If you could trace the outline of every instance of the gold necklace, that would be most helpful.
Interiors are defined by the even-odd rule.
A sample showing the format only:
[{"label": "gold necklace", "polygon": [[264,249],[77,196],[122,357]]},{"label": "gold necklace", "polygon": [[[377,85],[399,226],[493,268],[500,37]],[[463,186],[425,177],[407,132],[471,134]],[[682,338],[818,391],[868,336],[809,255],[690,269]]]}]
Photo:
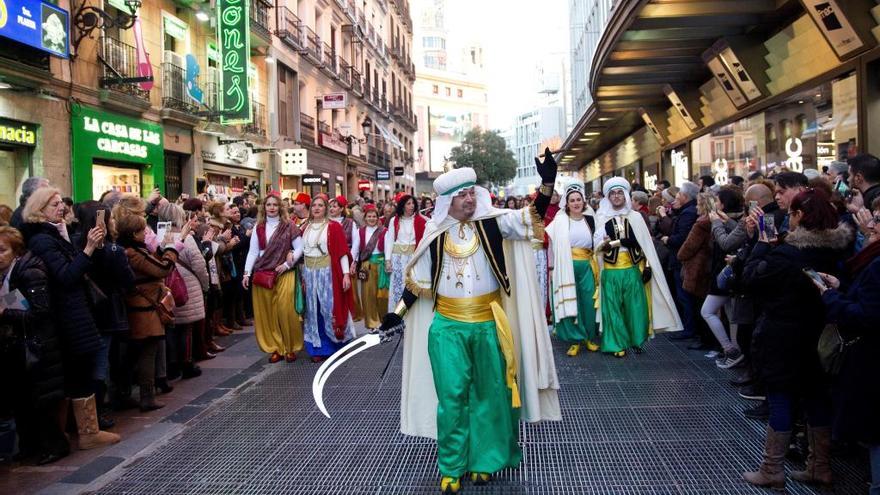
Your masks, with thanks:
[{"label": "gold necklace", "polygon": [[[463,288],[464,272],[468,265],[469,259],[479,248],[479,241],[475,233],[469,241],[463,245],[459,245],[453,242],[451,236],[447,235],[444,244],[444,252],[448,254],[450,258],[452,267],[457,280],[455,284],[455,288]],[[466,238],[465,225],[463,222],[459,227],[459,236],[462,240]],[[447,273],[447,280],[451,280],[451,275]],[[475,274],[477,280],[479,280],[479,274]]]}]

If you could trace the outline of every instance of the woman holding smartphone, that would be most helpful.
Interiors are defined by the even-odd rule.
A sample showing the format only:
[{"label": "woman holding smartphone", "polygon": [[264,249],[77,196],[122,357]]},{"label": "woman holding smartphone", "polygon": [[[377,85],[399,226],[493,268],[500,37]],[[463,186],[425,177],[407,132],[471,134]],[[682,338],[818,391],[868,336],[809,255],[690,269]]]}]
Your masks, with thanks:
[{"label": "woman holding smartphone", "polygon": [[744,289],[754,294],[762,312],[754,330],[752,355],[761,380],[766,385],[770,412],[763,462],[757,471],[743,474],[748,483],[781,490],[785,485],[783,462],[790,440],[795,406],[802,402],[806,411],[811,449],[808,467],[816,481],[829,485],[832,480],[830,465],[831,404],[830,385],[821,367],[816,348],[827,317],[820,296],[803,270],[809,268],[832,274],[842,254],[852,241],[853,231],[845,224],[838,224],[837,215],[826,194],[819,190],[809,189],[794,196],[789,209],[789,233],[778,246],[772,246],[766,229],[758,232],[759,240],[745,264],[742,279]]}]

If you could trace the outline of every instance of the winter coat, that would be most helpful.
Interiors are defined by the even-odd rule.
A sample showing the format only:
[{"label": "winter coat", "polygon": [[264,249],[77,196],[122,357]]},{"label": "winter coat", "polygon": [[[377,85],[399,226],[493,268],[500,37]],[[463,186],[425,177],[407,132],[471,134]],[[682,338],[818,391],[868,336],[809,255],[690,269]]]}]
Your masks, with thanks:
[{"label": "winter coat", "polygon": [[62,352],[69,352],[73,354],[86,354],[98,351],[102,345],[88,297],[85,277],[92,266],[92,259],[62,237],[55,226],[46,222],[39,223],[26,223],[22,225],[22,233],[27,241],[29,250],[43,261],[48,272],[52,310],[57,330],[62,342]]},{"label": "winter coat", "polygon": [[131,339],[141,339],[164,336],[165,332],[164,326],[155,308],[159,303],[166,288],[164,282],[165,278],[175,266],[177,255],[176,251],[172,249],[165,249],[160,259],[142,246],[137,247],[127,247],[125,251],[135,276],[135,290],[129,293],[126,298]]},{"label": "winter coat", "polygon": [[770,392],[800,393],[810,388],[819,386],[825,379],[818,357],[817,344],[826,320],[825,308],[819,292],[802,269],[811,268],[819,272],[835,274],[841,255],[853,237],[853,231],[842,223],[836,229],[813,231],[800,228],[789,233],[781,244],[774,248],[762,241],[755,246],[742,271],[742,287],[752,294],[760,312],[752,340],[752,352],[755,368]]},{"label": "winter coat", "polygon": [[711,232],[711,223],[707,217],[701,217],[694,225],[686,239],[679,249],[677,255],[678,261],[681,262],[682,288],[689,293],[698,297],[705,297],[710,287],[710,273],[713,250],[713,244]]},{"label": "winter coat", "polygon": [[[96,303],[93,309],[93,315],[97,327],[100,333],[105,334],[117,332],[128,332],[128,322],[125,299],[127,293],[133,288],[134,276],[123,248],[114,242],[105,240],[104,246],[95,250],[92,256],[93,263],[88,275],[107,297],[106,300]],[[72,238],[72,243],[76,246],[83,245],[80,241],[82,233]]]},{"label": "winter coat", "polygon": [[672,230],[668,237],[666,245],[670,250],[670,270],[675,270],[680,269],[681,265],[677,257],[678,251],[687,239],[690,232],[698,217],[696,205],[696,200],[691,200],[680,208],[674,211]]},{"label": "winter coat", "polygon": [[250,244],[250,236],[247,235],[247,230],[240,224],[237,225],[233,224],[231,228],[233,237],[238,237],[240,242],[231,249],[232,262],[234,267],[234,273],[231,272],[232,280],[239,285],[243,277],[243,273]]},{"label": "winter coat", "polygon": [[[9,291],[19,290],[29,304],[29,309],[25,310],[6,309],[0,317],[0,325],[7,327],[9,334],[4,339],[4,351],[2,367],[6,373],[3,378],[7,385],[27,392],[29,396],[20,398],[41,408],[64,397],[64,373],[62,361],[61,346],[54,323],[49,286],[49,277],[45,266],[41,259],[28,252],[17,260],[9,276]],[[38,366],[29,372],[25,370],[23,340],[25,335],[39,342],[40,358]]]},{"label": "winter coat", "polygon": [[874,445],[880,444],[880,390],[877,385],[880,378],[880,362],[877,358],[877,351],[880,347],[880,299],[880,257],[876,257],[870,264],[859,273],[846,291],[828,290],[821,296],[826,305],[829,322],[837,324],[843,338],[848,341],[859,338],[857,342],[847,349],[833,387],[835,410],[834,430],[836,435],[842,438]]},{"label": "winter coat", "polygon": [[187,304],[174,308],[174,325],[181,325],[195,322],[205,318],[204,292],[208,290],[210,286],[209,276],[206,262],[200,251],[198,244],[192,236],[188,236],[184,241],[184,249],[180,252],[176,266],[178,271],[186,283],[188,296]]},{"label": "winter coat", "polygon": [[713,247],[709,277],[710,288],[708,293],[711,295],[730,295],[731,291],[719,289],[717,283],[717,276],[723,270],[726,265],[725,257],[730,254],[733,254],[748,241],[748,237],[744,219],[737,220],[729,217],[727,220],[712,220],[711,226]]},{"label": "winter coat", "polygon": [[880,184],[878,184],[868,188],[863,194],[863,199],[865,208],[871,209],[873,201],[880,196]]},{"label": "winter coat", "polygon": [[231,280],[231,265],[233,262],[231,251],[233,246],[221,239],[220,234],[231,227],[230,222],[224,223],[212,218],[207,222],[205,232],[209,229],[214,230],[214,235],[213,242],[217,243],[218,247],[214,254],[213,258],[216,264],[217,274],[220,280],[215,283],[218,285]]}]

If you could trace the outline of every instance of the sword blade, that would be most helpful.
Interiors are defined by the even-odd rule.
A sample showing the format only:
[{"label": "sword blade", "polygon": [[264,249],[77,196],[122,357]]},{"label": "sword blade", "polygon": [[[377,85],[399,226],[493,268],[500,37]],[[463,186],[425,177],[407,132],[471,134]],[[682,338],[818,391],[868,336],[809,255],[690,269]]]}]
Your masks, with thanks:
[{"label": "sword blade", "polygon": [[380,335],[376,334],[368,334],[354,340],[329,357],[319,368],[314,377],[312,385],[313,398],[320,411],[328,418],[331,418],[323,402],[323,389],[327,380],[334,371],[347,360],[365,350],[381,343],[382,339]]}]

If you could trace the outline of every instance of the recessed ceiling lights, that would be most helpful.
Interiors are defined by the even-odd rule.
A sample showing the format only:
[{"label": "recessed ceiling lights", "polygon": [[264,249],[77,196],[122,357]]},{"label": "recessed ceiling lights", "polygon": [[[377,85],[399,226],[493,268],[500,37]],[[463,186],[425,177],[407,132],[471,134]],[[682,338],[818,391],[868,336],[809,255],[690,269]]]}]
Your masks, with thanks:
[{"label": "recessed ceiling lights", "polygon": [[600,135],[600,132],[592,131],[588,132],[586,132],[582,135],[587,136],[596,136]]},{"label": "recessed ceiling lights", "polygon": [[0,89],[9,89],[13,86],[12,85],[6,82],[2,81],[0,81]]}]

